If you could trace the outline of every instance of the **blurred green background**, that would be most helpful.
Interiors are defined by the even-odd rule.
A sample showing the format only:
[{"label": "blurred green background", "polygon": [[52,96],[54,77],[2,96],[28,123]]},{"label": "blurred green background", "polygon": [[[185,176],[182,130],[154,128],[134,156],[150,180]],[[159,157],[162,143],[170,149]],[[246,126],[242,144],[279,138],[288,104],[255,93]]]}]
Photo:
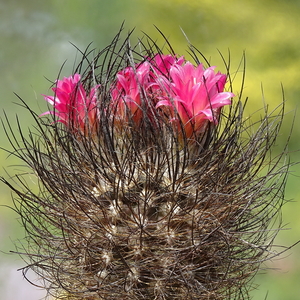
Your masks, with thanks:
[{"label": "blurred green background", "polygon": [[[47,106],[41,94],[51,94],[48,79],[55,80],[62,64],[66,62],[61,76],[69,76],[72,70],[77,52],[72,43],[82,50],[92,41],[94,47],[100,49],[107,45],[117,32],[121,24],[125,19],[125,32],[135,27],[134,37],[142,36],[143,31],[160,41],[160,36],[154,26],[155,25],[166,35],[177,53],[186,54],[187,42],[181,30],[185,32],[191,43],[209,58],[212,65],[218,65],[218,70],[226,72],[217,49],[227,57],[229,48],[231,55],[232,72],[236,71],[244,50],[246,53],[246,80],[244,95],[249,97],[249,113],[262,107],[263,100],[273,108],[282,101],[281,83],[284,87],[287,113],[286,122],[278,141],[278,151],[282,148],[288,134],[300,95],[300,0],[247,0],[243,1],[231,0],[119,0],[49,0],[45,1],[35,0],[0,0],[0,69],[1,73],[0,88],[0,109],[5,111],[13,125],[17,113],[24,129],[34,124],[28,113],[13,102],[18,102],[14,92],[24,99],[38,114],[47,110]],[[267,298],[273,300],[291,300],[300,299],[300,288],[298,283],[300,276],[300,246],[298,245],[281,257],[265,265],[266,269],[254,281],[261,286],[251,294],[255,300]],[[39,293],[22,279],[21,273],[15,270],[24,264],[16,255],[0,254],[0,300],[39,299],[43,293]],[[289,246],[300,239],[300,221],[299,184],[300,166],[292,167],[286,192],[286,198],[292,201],[283,208],[283,219],[286,229],[279,234],[276,244]],[[24,234],[16,214],[3,205],[0,209],[0,251],[7,252],[14,249],[14,242]],[[299,147],[300,122],[296,115],[293,134],[289,144],[292,162],[299,160]],[[18,169],[17,160],[0,151],[1,176],[7,177],[4,168],[12,175]],[[10,191],[2,184],[0,188],[1,193],[0,204],[5,205],[12,205]],[[9,148],[2,128],[0,128],[1,147]],[[235,87],[237,93],[239,88],[238,82]],[[263,84],[264,98],[262,95]]]}]

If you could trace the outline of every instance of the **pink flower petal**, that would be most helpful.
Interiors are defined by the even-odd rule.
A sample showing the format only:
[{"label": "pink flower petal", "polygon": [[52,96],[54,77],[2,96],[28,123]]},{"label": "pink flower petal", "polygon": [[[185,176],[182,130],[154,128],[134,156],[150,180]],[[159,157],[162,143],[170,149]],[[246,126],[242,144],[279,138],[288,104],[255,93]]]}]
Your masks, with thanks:
[{"label": "pink flower petal", "polygon": [[84,130],[84,129],[88,121],[94,124],[96,117],[98,114],[96,104],[96,92],[99,87],[99,84],[91,89],[89,96],[87,96],[86,92],[83,86],[80,82],[80,78],[81,78],[79,74],[73,74],[75,75],[65,78],[56,81],[56,85],[53,89],[55,96],[48,96],[44,95],[45,100],[49,102],[54,107],[54,111],[45,112],[45,113],[41,115],[50,114],[57,116],[58,118],[57,122],[61,122],[67,125],[74,127],[79,127],[76,129]]}]

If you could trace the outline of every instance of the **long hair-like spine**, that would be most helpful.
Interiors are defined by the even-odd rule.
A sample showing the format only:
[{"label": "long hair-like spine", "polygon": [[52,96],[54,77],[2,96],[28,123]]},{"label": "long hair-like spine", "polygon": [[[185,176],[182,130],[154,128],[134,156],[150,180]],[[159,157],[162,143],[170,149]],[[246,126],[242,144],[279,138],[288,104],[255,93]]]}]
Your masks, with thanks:
[{"label": "long hair-like spine", "polygon": [[[163,57],[163,51],[147,36],[131,47],[129,35],[122,43],[120,32],[108,47],[93,56],[94,52],[87,50],[73,74],[81,74],[74,93],[84,93],[90,99],[81,118],[73,103],[67,116],[54,110],[49,117],[40,117],[24,103],[36,122],[36,130],[25,137],[19,125],[21,140],[16,136],[6,119],[6,133],[13,147],[13,153],[27,164],[39,187],[36,194],[23,176],[16,176],[14,182],[1,178],[15,193],[14,204],[27,233],[22,249],[18,251],[29,264],[22,270],[32,269],[43,279],[48,293],[58,299],[247,299],[253,278],[262,263],[277,255],[272,250],[273,241],[279,229],[271,230],[280,218],[280,209],[284,201],[284,191],[289,163],[285,162],[286,148],[276,157],[271,155],[284,116],[283,105],[274,114],[262,109],[262,118],[253,124],[243,117],[245,103],[242,98],[243,84],[227,108],[212,108],[212,121],[203,118],[196,129],[196,121],[187,124],[182,118],[188,114],[170,101],[166,104],[166,97],[173,98],[173,92],[164,82],[171,77],[169,68],[163,75],[154,57]],[[123,97],[124,87],[118,88],[118,83],[129,71],[136,80],[139,103],[125,102],[112,101]],[[151,70],[149,87],[144,87],[139,71],[147,65]],[[224,58],[229,93],[233,94],[233,76]],[[178,66],[184,64],[167,43],[166,49]],[[205,58],[192,46],[191,53],[197,65]],[[151,80],[153,76],[160,78],[154,84]]]}]

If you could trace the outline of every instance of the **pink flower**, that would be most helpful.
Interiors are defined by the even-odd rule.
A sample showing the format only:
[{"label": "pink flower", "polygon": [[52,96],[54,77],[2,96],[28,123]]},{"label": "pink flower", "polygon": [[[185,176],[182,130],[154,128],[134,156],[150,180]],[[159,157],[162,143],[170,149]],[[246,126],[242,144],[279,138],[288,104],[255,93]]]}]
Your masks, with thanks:
[{"label": "pink flower", "polygon": [[[156,54],[152,57],[148,57],[142,62],[133,66],[129,66],[118,72],[115,80],[110,89],[110,109],[115,124],[123,126],[124,122],[139,126],[146,116],[150,122],[156,123],[155,114],[161,114],[168,119],[180,133],[183,128],[186,137],[190,138],[205,131],[206,127],[209,122],[217,124],[221,108],[225,105],[229,105],[234,94],[229,92],[224,92],[224,88],[227,78],[225,74],[215,73],[215,67],[204,68],[201,63],[197,66],[185,61],[183,57],[178,58],[173,55]],[[99,111],[97,105],[97,91],[100,85],[94,86],[88,94],[80,80],[80,74],[75,75],[57,81],[53,89],[55,96],[45,96],[46,100],[54,106],[54,111],[44,113],[58,115],[58,122],[62,122],[73,129],[85,132],[95,127],[99,120]]]},{"label": "pink flower", "polygon": [[124,120],[128,121],[128,117],[132,118],[133,122],[139,123],[142,117],[141,102],[141,95],[143,90],[147,90],[150,84],[149,76],[150,70],[150,65],[147,61],[135,67],[128,67],[121,71],[116,75],[117,79],[116,82],[111,91],[112,103],[115,107],[114,111],[115,117],[117,121]]},{"label": "pink flower", "polygon": [[168,55],[157,54],[152,58],[153,59],[149,58],[148,59],[151,63],[151,67],[153,75],[154,73],[154,78],[160,76],[158,75],[163,75],[167,77],[169,77],[170,68],[174,65],[182,65],[184,62],[184,58],[182,55],[181,57],[177,59],[176,56]]},{"label": "pink flower", "polygon": [[[62,122],[73,129],[77,130],[79,129],[84,132],[90,129],[96,125],[98,119],[97,98],[97,90],[99,85],[93,87],[88,96],[85,89],[80,81],[81,77],[78,73],[72,76],[56,81],[56,86],[52,89],[56,95],[52,96],[44,96],[45,100],[49,102],[54,107],[54,111],[47,111],[41,115],[50,114],[58,116],[58,122]],[[86,128],[88,124],[89,128]]]},{"label": "pink flower", "polygon": [[161,98],[156,107],[161,109],[170,114],[170,121],[177,123],[181,122],[184,127],[186,136],[190,138],[193,134],[205,129],[207,120],[216,124],[218,123],[218,117],[221,107],[231,104],[231,99],[235,94],[228,92],[224,92],[224,88],[226,81],[226,75],[214,72],[215,67],[210,67],[206,69],[201,64],[196,67],[187,61],[184,65],[175,64],[170,67],[170,78],[164,78],[158,79],[162,89],[166,90],[168,95]]},{"label": "pink flower", "polygon": [[[154,108],[158,100],[158,96],[161,96],[162,91],[160,86],[157,81],[158,76],[169,76],[169,72],[172,65],[176,64],[180,65],[184,62],[184,58],[182,57],[178,59],[171,55],[165,55],[157,54],[152,58],[148,57],[144,62],[135,65],[134,67],[130,66],[118,72],[116,82],[111,90],[112,102],[114,106],[115,120],[120,121],[128,121],[129,117],[134,123],[139,124],[144,115],[145,111],[142,110],[148,107],[149,111],[145,113],[151,118],[152,113],[150,108]],[[149,103],[142,103],[142,97],[146,101]]]}]

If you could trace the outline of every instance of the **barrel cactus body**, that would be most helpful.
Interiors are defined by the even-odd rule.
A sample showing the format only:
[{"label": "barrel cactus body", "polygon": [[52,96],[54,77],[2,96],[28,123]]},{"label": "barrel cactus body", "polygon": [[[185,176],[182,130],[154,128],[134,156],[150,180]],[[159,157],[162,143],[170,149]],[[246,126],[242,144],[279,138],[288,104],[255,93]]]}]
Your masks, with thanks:
[{"label": "barrel cactus body", "polygon": [[57,299],[137,299],[177,300],[188,299],[247,299],[252,279],[262,262],[273,256],[270,250],[277,231],[269,230],[279,213],[288,165],[280,165],[282,155],[271,159],[270,147],[274,144],[283,116],[265,113],[258,125],[244,120],[241,93],[232,90],[232,83],[229,70],[224,74],[215,71],[214,67],[202,65],[197,58],[191,63],[173,53],[165,54],[152,42],[131,47],[128,39],[119,45],[117,36],[110,46],[91,59],[85,52],[82,61],[71,77],[55,81],[54,96],[44,96],[54,106],[54,110],[46,113],[47,117],[37,116],[32,112],[38,124],[39,133],[23,137],[22,145],[14,145],[20,158],[29,165],[37,179],[39,190],[36,194],[20,178],[16,185],[5,181],[16,193],[15,201],[17,210],[28,233],[25,258],[29,260],[27,268],[31,268],[45,280],[45,288]]}]

